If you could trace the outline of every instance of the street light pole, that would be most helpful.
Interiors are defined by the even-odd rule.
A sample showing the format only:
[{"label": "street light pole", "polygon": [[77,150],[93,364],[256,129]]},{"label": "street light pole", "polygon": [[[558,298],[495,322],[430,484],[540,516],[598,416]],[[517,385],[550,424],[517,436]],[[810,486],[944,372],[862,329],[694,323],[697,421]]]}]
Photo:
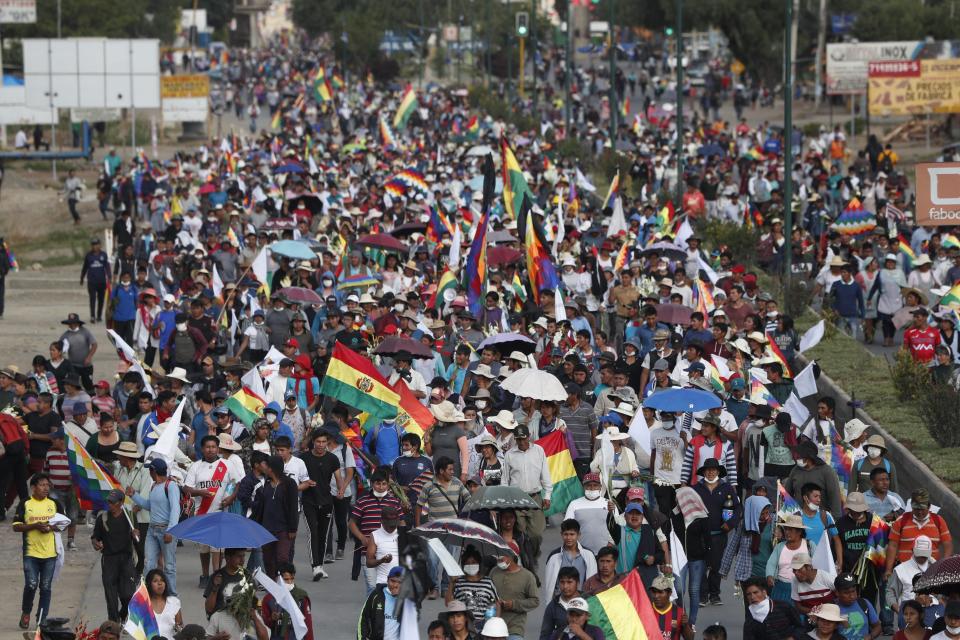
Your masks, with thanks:
[{"label": "street light pole", "polygon": [[615,150],[615,144],[617,128],[617,95],[615,82],[616,60],[616,47],[614,35],[615,5],[615,0],[608,0],[609,9],[608,14],[609,54],[609,80],[610,84],[609,88],[610,118],[610,136],[611,148]]},{"label": "street light pole", "polygon": [[532,71],[532,110],[537,118],[538,124],[540,120],[537,114],[537,70],[536,63],[537,51],[536,28],[536,6],[537,0],[531,0],[530,5],[530,23],[529,27],[530,37],[530,51]]},{"label": "street light pole", "polygon": [[784,76],[784,159],[784,200],[785,240],[784,281],[787,288],[790,282],[792,262],[792,238],[793,220],[792,197],[793,190],[792,177],[793,156],[792,141],[792,102],[793,98],[792,45],[793,0],[784,0],[785,4]]},{"label": "street light pole", "polygon": [[683,190],[683,87],[684,80],[683,73],[683,26],[682,22],[683,0],[677,0],[676,9],[676,59],[677,79],[676,94],[677,98],[676,111],[676,139],[675,148],[677,168],[676,203],[676,208],[680,210]]},{"label": "street light pole", "polygon": [[571,0],[566,0],[566,41],[565,45],[566,55],[566,63],[564,77],[564,85],[565,93],[564,108],[565,130],[567,136],[571,136],[571,83],[573,71],[573,52],[572,41],[573,37],[572,24],[572,4]]}]

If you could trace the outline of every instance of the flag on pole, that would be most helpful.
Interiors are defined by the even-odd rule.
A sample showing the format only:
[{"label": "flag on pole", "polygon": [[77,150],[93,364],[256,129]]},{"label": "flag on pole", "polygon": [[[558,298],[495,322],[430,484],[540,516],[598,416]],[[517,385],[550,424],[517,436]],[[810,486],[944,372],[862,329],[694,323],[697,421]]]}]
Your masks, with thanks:
[{"label": "flag on pole", "polygon": [[330,102],[333,98],[333,90],[329,81],[326,77],[324,65],[320,65],[318,68],[313,80],[312,87],[315,100],[319,103]]},{"label": "flag on pole", "polygon": [[121,489],[119,482],[96,460],[89,454],[82,444],[76,441],[68,432],[66,436],[67,454],[72,483],[79,502],[81,509],[99,511],[108,509],[106,495],[113,489]]},{"label": "flag on pole", "polygon": [[574,467],[572,454],[566,439],[566,432],[557,430],[535,442],[542,447],[546,456],[548,469],[553,487],[550,507],[543,513],[547,517],[556,514],[565,512],[568,505],[574,500],[584,495],[582,485],[579,481]]},{"label": "flag on pole", "polygon": [[540,304],[540,291],[547,289],[556,290],[560,283],[550,254],[547,248],[542,228],[535,220],[532,211],[532,199],[524,196],[519,213],[518,226],[522,237],[529,281],[535,303]]},{"label": "flag on pole", "polygon": [[251,266],[254,275],[260,283],[262,289],[264,289],[268,298],[270,291],[270,284],[268,274],[268,262],[267,249],[265,246],[254,260]]},{"label": "flag on pole", "polygon": [[485,289],[487,262],[487,233],[489,225],[489,210],[485,210],[482,215],[475,235],[472,242],[464,271],[463,285],[467,293],[469,310],[477,317],[481,311]]},{"label": "flag on pole", "polygon": [[241,377],[241,388],[231,396],[227,398],[224,404],[244,424],[250,429],[255,420],[263,415],[263,410],[267,403],[267,396],[258,370],[256,365]]},{"label": "flag on pole", "polygon": [[277,604],[289,616],[295,637],[300,640],[307,635],[309,628],[305,617],[288,589],[270,578],[259,567],[253,574],[254,579],[273,597]]},{"label": "flag on pole", "polygon": [[383,148],[388,149],[399,149],[396,139],[394,134],[382,113],[380,114],[379,121],[379,126]]},{"label": "flag on pole", "polygon": [[128,603],[128,613],[127,620],[124,626],[125,631],[136,640],[150,640],[160,634],[159,629],[146,584],[141,580],[140,585]]},{"label": "flag on pole", "polygon": [[778,494],[777,497],[777,514],[782,517],[788,515],[796,514],[800,512],[800,507],[798,503],[787,491],[778,478],[777,485]]},{"label": "flag on pole", "polygon": [[412,85],[408,84],[394,117],[393,124],[394,128],[402,131],[405,127],[407,122],[416,109],[418,105],[416,94],[413,89]]},{"label": "flag on pole", "polygon": [[517,219],[526,194],[533,203],[536,199],[524,176],[521,168],[515,156],[505,138],[501,138],[501,151],[503,186],[503,197],[507,215],[513,219]]},{"label": "flag on pole", "polygon": [[331,397],[359,410],[378,416],[391,416],[396,414],[396,407],[399,401],[399,395],[377,369],[371,360],[351,350],[342,343],[337,342],[320,388],[320,394]]},{"label": "flag on pole", "polygon": [[663,636],[658,624],[656,615],[638,571],[634,569],[618,584],[587,599],[591,615],[590,622],[602,630],[607,640],[660,640]]},{"label": "flag on pole", "polygon": [[602,209],[605,209],[610,203],[612,198],[617,197],[619,190],[620,176],[619,169],[615,176],[610,185],[606,196],[603,202]]}]

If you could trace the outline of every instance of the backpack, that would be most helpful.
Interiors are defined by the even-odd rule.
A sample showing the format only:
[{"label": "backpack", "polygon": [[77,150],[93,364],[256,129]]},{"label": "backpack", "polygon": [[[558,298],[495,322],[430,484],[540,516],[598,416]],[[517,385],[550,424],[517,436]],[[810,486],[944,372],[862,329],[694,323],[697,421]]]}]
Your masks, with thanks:
[{"label": "backpack", "polygon": [[[29,439],[26,432],[14,418],[6,414],[0,414],[0,456],[4,456],[9,448],[11,453],[15,453],[19,448],[25,456],[29,448]],[[18,447],[16,443],[22,443]]]},{"label": "backpack", "polygon": [[880,154],[879,159],[879,169],[885,173],[889,174],[893,172],[894,168],[892,160],[892,152],[885,150]]},{"label": "backpack", "polygon": [[[370,452],[372,456],[377,456],[377,451],[376,451],[379,435],[383,427],[382,422],[378,422],[374,428],[372,434],[372,438],[370,448]],[[398,423],[394,423],[396,428],[396,433],[398,446],[398,450],[402,451],[401,437],[400,433],[401,429]]]},{"label": "backpack", "polygon": [[[192,498],[188,496],[181,489],[180,494],[180,511],[179,520],[180,522],[194,515],[195,509],[195,504]],[[168,478],[164,484],[165,497],[169,500],[168,491],[168,487],[172,480]]]}]

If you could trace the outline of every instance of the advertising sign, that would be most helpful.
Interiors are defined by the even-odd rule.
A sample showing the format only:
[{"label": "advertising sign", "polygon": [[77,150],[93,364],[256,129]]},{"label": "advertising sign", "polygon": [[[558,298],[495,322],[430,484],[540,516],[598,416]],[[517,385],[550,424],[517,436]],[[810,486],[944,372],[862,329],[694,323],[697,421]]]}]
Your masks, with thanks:
[{"label": "advertising sign", "polygon": [[882,116],[939,113],[960,113],[960,59],[946,60],[925,60],[901,62],[875,62],[869,64],[869,113]]},{"label": "advertising sign", "polygon": [[202,74],[166,76],[161,77],[162,114],[164,122],[188,122],[205,121],[208,115],[210,86],[208,75]]},{"label": "advertising sign", "polygon": [[902,41],[898,42],[853,43],[835,43],[827,44],[826,63],[826,81],[827,93],[831,95],[842,94],[861,94],[867,91],[868,63],[875,61],[904,61],[916,59],[924,47],[924,43],[917,41]]},{"label": "advertising sign", "polygon": [[915,166],[916,208],[915,217],[917,225],[926,226],[951,225],[960,224],[960,163],[922,163]]},{"label": "advertising sign", "polygon": [[36,5],[36,0],[0,0],[0,23],[9,24],[31,24],[36,23],[37,18]]}]

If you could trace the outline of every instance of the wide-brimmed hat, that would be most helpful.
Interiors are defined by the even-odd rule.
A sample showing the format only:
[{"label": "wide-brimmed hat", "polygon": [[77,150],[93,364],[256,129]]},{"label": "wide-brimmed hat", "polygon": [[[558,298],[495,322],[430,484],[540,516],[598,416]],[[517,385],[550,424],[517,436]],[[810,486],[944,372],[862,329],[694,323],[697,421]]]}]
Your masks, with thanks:
[{"label": "wide-brimmed hat", "polygon": [[880,447],[885,453],[887,450],[887,446],[885,440],[881,435],[877,434],[873,434],[867,438],[863,445],[864,451],[868,447]]},{"label": "wide-brimmed hat", "polygon": [[725,467],[718,462],[715,458],[708,458],[697,471],[697,476],[704,476],[704,471],[711,469],[717,469],[719,478],[725,477],[726,473]]},{"label": "wide-brimmed hat", "polygon": [[610,410],[626,416],[631,417],[635,415],[635,409],[631,403],[623,401],[619,403]]},{"label": "wide-brimmed hat", "polygon": [[911,293],[915,294],[918,298],[919,304],[924,306],[928,304],[928,299],[925,293],[913,287],[901,287],[901,293],[904,298]]},{"label": "wide-brimmed hat", "polygon": [[767,344],[769,341],[766,336],[762,333],[758,331],[753,331],[746,336],[747,340],[752,340],[760,344]]},{"label": "wide-brimmed hat", "polygon": [[441,612],[438,617],[442,620],[446,620],[450,614],[461,613],[471,619],[473,618],[473,613],[461,600],[452,600],[446,607],[445,611]]},{"label": "wide-brimmed hat", "polygon": [[118,456],[136,459],[140,457],[136,444],[129,441],[122,441],[119,445],[118,449],[114,451],[114,454]]},{"label": "wide-brimmed hat", "polygon": [[859,419],[853,418],[845,423],[844,428],[844,437],[845,441],[850,442],[861,436],[869,427],[869,426]]},{"label": "wide-brimmed hat", "polygon": [[429,407],[431,412],[436,419],[441,422],[451,423],[460,421],[459,412],[457,412],[456,408],[449,400],[445,400]]},{"label": "wide-brimmed hat", "polygon": [[620,431],[616,426],[610,426],[605,429],[605,433],[608,438],[612,441],[622,441],[628,439],[629,435]]},{"label": "wide-brimmed hat", "polygon": [[61,324],[67,325],[70,324],[75,324],[84,325],[86,322],[82,321],[77,313],[69,313],[65,320],[61,320]]},{"label": "wide-brimmed hat", "polygon": [[828,621],[831,621],[841,623],[847,623],[848,617],[840,612],[839,605],[828,603],[826,604],[822,604],[815,608],[810,612],[809,616]]},{"label": "wide-brimmed hat", "polygon": [[846,498],[845,507],[849,510],[857,512],[864,512],[868,510],[868,507],[863,493],[859,492],[850,492]]},{"label": "wide-brimmed hat", "polygon": [[231,435],[227,433],[222,433],[218,435],[219,444],[219,448],[228,450],[229,451],[240,451],[242,447],[240,444],[236,443]]},{"label": "wide-brimmed hat", "polygon": [[490,379],[496,378],[490,366],[483,363],[478,363],[473,372],[472,371],[473,375],[483,377]]},{"label": "wide-brimmed hat", "polygon": [[498,453],[500,452],[500,447],[495,438],[488,432],[484,431],[479,440],[474,447],[478,453],[482,453],[482,447],[488,445],[493,446]]},{"label": "wide-brimmed hat", "polygon": [[492,422],[508,430],[513,430],[517,428],[518,424],[514,418],[512,412],[508,410],[501,410],[498,414],[488,419],[488,422]]},{"label": "wide-brimmed hat", "polygon": [[777,525],[786,528],[800,529],[805,530],[809,528],[803,522],[802,516],[798,513],[795,514],[781,515]]},{"label": "wide-brimmed hat", "polygon": [[829,267],[842,267],[847,265],[847,263],[844,259],[840,257],[835,255],[828,264]]},{"label": "wide-brimmed hat", "polygon": [[166,378],[180,381],[186,384],[191,383],[187,377],[187,373],[185,369],[181,367],[174,367],[173,370],[166,374]]}]

